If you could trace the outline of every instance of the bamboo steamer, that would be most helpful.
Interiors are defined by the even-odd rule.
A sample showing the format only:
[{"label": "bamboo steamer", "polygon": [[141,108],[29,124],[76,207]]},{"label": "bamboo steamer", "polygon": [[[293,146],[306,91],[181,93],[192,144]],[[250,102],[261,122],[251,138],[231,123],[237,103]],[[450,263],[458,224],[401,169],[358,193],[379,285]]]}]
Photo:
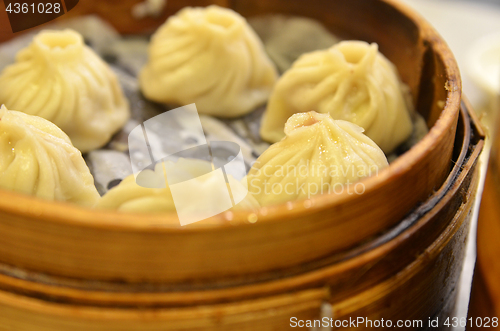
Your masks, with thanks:
[{"label": "bamboo steamer", "polygon": [[[377,176],[363,181],[367,191],[361,195],[329,194],[260,210],[256,215],[224,213],[202,223],[180,227],[172,215],[146,216],[89,210],[61,203],[49,202],[0,190],[0,330],[126,330],[284,330],[290,328],[290,318],[304,319],[364,317],[374,319],[421,319],[425,328],[428,319],[450,315],[455,302],[455,289],[462,266],[465,240],[477,183],[476,161],[483,145],[483,133],[468,115],[468,103],[461,101],[461,81],[456,63],[446,44],[424,20],[393,0],[315,0],[306,2],[299,0],[170,1],[162,18],[134,21],[129,8],[140,1],[131,0],[95,2],[83,1],[63,18],[96,12],[110,21],[122,33],[148,33],[183,6],[215,3],[233,8],[245,16],[267,13],[279,13],[309,16],[319,20],[339,36],[377,42],[382,52],[395,64],[414,97],[416,108],[426,119],[431,130],[424,139]],[[259,219],[254,225],[249,222],[249,217]],[[0,38],[9,39],[13,35],[3,34]]]},{"label": "bamboo steamer", "polygon": [[361,317],[375,321],[422,321],[410,329],[425,329],[430,320],[440,319],[439,329],[443,329],[444,320],[452,314],[456,298],[456,289],[462,266],[464,251],[478,179],[477,160],[483,146],[483,132],[469,119],[464,102],[460,117],[453,156],[454,166],[444,184],[424,203],[386,233],[340,255],[327,258],[312,265],[300,265],[295,272],[279,278],[271,276],[269,281],[256,281],[240,286],[224,286],[199,289],[133,284],[118,284],[70,279],[44,275],[2,265],[0,277],[0,330],[49,330],[53,331],[74,330],[152,330],[288,330],[292,316],[302,321],[327,317],[342,321]]},{"label": "bamboo steamer", "polygon": [[[320,195],[306,201],[298,201],[261,209],[257,214],[239,213],[222,213],[206,222],[180,228],[176,218],[169,214],[149,216],[97,211],[61,203],[44,201],[6,191],[0,191],[0,263],[52,276],[115,283],[155,284],[175,288],[201,288],[227,286],[267,280],[296,272],[301,265],[314,265],[328,257],[341,256],[347,249],[358,246],[387,231],[442,186],[449,173],[461,98],[461,83],[458,68],[453,56],[443,40],[424,20],[395,1],[383,0],[364,0],[342,1],[316,0],[305,3],[301,0],[221,1],[216,4],[230,6],[245,16],[267,13],[279,13],[309,16],[319,20],[339,36],[377,42],[381,50],[397,67],[403,79],[409,86],[418,110],[426,119],[431,131],[424,139],[375,177],[362,181],[366,189],[362,196],[348,193]],[[123,32],[145,32],[162,23],[164,18],[135,21],[130,15],[130,7],[139,1],[83,1],[62,18],[94,12],[106,18]],[[203,5],[213,2],[169,0],[165,16],[188,4]],[[257,218],[255,225],[248,222]]]}]

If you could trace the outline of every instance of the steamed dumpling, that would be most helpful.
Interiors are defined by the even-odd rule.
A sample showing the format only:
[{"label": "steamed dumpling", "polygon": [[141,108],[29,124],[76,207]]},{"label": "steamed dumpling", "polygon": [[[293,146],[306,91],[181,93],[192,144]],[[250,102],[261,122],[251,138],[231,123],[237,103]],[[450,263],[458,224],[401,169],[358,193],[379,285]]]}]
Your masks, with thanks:
[{"label": "steamed dumpling", "polygon": [[94,205],[100,197],[95,187],[93,178],[79,150],[73,147],[69,138],[57,126],[42,118],[25,114],[21,112],[7,110],[3,105],[0,110],[0,188],[36,196],[43,199],[73,202],[81,205],[90,206]]},{"label": "steamed dumpling", "polygon": [[395,66],[380,53],[377,45],[359,41],[344,41],[326,50],[318,51],[302,55],[281,78],[272,94],[262,121],[261,134],[262,138],[271,142],[277,142],[285,136],[283,131],[285,123],[290,116],[296,113],[308,111],[313,109],[321,113],[328,113],[335,119],[350,121],[364,128],[366,133],[385,153],[389,154],[412,134],[412,123],[410,115],[413,106],[406,103],[405,88],[398,76]]},{"label": "steamed dumpling", "polygon": [[[97,205],[97,208],[116,210],[122,212],[149,213],[175,212],[176,208],[170,187],[165,181],[163,165],[167,168],[174,165],[170,162],[156,164],[155,171],[146,169],[136,178],[141,183],[147,184],[148,188],[138,185],[134,175],[127,176],[120,184],[113,188],[104,195]],[[180,181],[197,178],[199,187],[208,187],[212,197],[214,197],[213,204],[217,204],[217,197],[227,192],[227,188],[219,186],[213,181],[214,177],[202,177],[213,170],[211,163],[205,161],[192,159],[180,159],[176,162],[178,166],[173,175],[176,180]],[[230,209],[235,210],[253,210],[259,208],[259,204],[251,195],[246,193],[246,187],[235,180],[232,176],[228,175],[232,195],[234,197],[241,193],[247,195],[237,204]],[[210,199],[196,199],[192,191],[188,189],[183,192],[176,191],[176,193],[185,194],[188,200],[192,202],[192,209],[208,207],[202,205]],[[207,206],[210,208],[214,206]]]},{"label": "steamed dumpling", "polygon": [[[287,122],[285,128],[286,137],[273,145],[260,156],[248,174],[249,191],[262,206],[307,198],[317,194],[332,192],[342,193],[350,185],[362,178],[375,174],[389,164],[382,150],[369,138],[363,134],[363,129],[355,124],[341,120],[333,120],[329,114],[323,114],[312,112],[295,114]],[[358,193],[365,190],[357,189]]]},{"label": "steamed dumpling", "polygon": [[18,53],[15,63],[5,68],[0,76],[0,103],[28,114],[43,117],[60,127],[70,138],[73,144],[83,153],[101,147],[107,143],[115,132],[123,126],[128,119],[130,112],[128,103],[124,96],[116,76],[104,61],[99,58],[91,49],[84,44],[82,36],[73,30],[43,31],[36,35],[30,45]]},{"label": "steamed dumpling", "polygon": [[157,102],[185,105],[195,103],[200,113],[223,117],[237,117],[245,114],[267,101],[273,86],[277,79],[276,69],[265,53],[261,42],[242,16],[231,10],[215,6],[204,8],[186,8],[167,20],[153,36],[149,49],[149,62],[140,74],[141,89],[146,97]]}]

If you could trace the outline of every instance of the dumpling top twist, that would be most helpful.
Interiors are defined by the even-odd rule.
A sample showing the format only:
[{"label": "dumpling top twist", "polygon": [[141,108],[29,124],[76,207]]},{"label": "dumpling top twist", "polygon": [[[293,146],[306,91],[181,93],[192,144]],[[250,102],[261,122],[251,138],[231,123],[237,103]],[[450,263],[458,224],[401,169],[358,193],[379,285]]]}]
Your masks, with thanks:
[{"label": "dumpling top twist", "polygon": [[42,118],[15,111],[10,111],[3,105],[0,110],[0,188],[36,196],[43,199],[74,202],[81,205],[90,206],[94,205],[100,197],[95,187],[93,178],[79,150],[73,147],[69,138],[57,126]]},{"label": "dumpling top twist", "polygon": [[276,69],[265,53],[262,43],[243,17],[231,10],[212,5],[206,8],[194,8],[188,7],[168,19],[153,36],[149,49],[149,61],[140,74],[140,85],[145,96],[153,101],[183,105],[195,103],[200,113],[223,117],[237,117],[245,114],[267,101],[273,86],[277,79]]},{"label": "dumpling top twist", "polygon": [[344,41],[326,50],[317,51],[301,56],[281,78],[272,94],[262,121],[261,136],[267,141],[276,142],[284,137],[283,129],[288,118],[295,113],[308,111],[313,109],[321,113],[328,113],[335,119],[347,120],[364,128],[366,133],[387,155],[410,136],[413,128],[410,113],[412,105],[406,103],[405,89],[393,64],[379,52],[377,45],[359,41]]},{"label": "dumpling top twist", "polygon": [[70,138],[73,144],[83,153],[101,147],[108,142],[112,135],[128,121],[130,112],[128,102],[125,98],[115,75],[104,61],[99,58],[91,49],[84,44],[82,36],[73,30],[43,31],[35,36],[31,44],[17,54],[15,63],[5,68],[0,77],[0,103],[28,114],[43,117],[60,127]]},{"label": "dumpling top twist", "polygon": [[295,114],[287,122],[285,128],[286,137],[279,142],[274,144],[259,157],[248,174],[249,191],[262,206],[307,198],[317,194],[332,192],[340,193],[346,189],[346,185],[352,184],[362,178],[375,174],[389,164],[382,150],[369,138],[363,134],[363,129],[355,124],[341,120],[333,120],[329,114],[323,114],[312,112]]}]

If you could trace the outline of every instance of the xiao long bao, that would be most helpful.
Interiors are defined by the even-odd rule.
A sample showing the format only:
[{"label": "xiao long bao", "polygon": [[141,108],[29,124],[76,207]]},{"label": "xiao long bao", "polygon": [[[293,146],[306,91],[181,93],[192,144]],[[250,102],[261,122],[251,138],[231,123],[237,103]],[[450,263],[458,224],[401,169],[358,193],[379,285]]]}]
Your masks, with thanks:
[{"label": "xiao long bao", "polygon": [[86,206],[93,206],[100,197],[95,187],[93,178],[79,150],[73,147],[69,138],[57,126],[42,118],[15,111],[10,111],[3,105],[0,110],[0,188],[31,195],[48,200],[68,201]]},{"label": "xiao long bao", "polygon": [[339,120],[333,120],[329,114],[323,114],[312,112],[295,114],[285,123],[285,138],[273,145],[260,156],[248,174],[249,191],[258,201],[263,206],[301,199],[309,198],[313,195],[338,191],[337,186],[344,188],[362,178],[375,174],[389,164],[383,152],[371,139],[364,135],[362,128],[350,122]]},{"label": "xiao long bao", "polygon": [[261,135],[264,140],[276,142],[284,137],[283,129],[286,121],[292,114],[308,111],[313,109],[321,113],[328,113],[335,119],[350,121],[364,128],[366,134],[388,155],[410,136],[413,128],[410,114],[413,106],[407,102],[406,90],[399,78],[395,66],[379,52],[377,45],[359,41],[343,41],[327,50],[317,51],[301,56],[280,79],[273,92],[262,120]]},{"label": "xiao long bao", "polygon": [[99,148],[106,144],[114,133],[122,127],[130,116],[129,104],[124,96],[116,76],[102,59],[84,44],[82,36],[73,30],[55,31],[45,30],[35,36],[31,44],[17,54],[15,63],[5,68],[0,77],[0,103],[28,114],[43,117],[60,127],[70,138],[73,144],[83,153]]},{"label": "xiao long bao", "polygon": [[266,102],[277,79],[277,71],[265,53],[262,43],[243,17],[234,11],[216,6],[210,6],[206,8],[197,8],[187,7],[171,18],[153,35],[149,50],[149,61],[142,71],[139,78],[142,91],[147,98],[157,102],[180,105],[196,103],[199,113],[223,117],[236,117],[246,114]]}]

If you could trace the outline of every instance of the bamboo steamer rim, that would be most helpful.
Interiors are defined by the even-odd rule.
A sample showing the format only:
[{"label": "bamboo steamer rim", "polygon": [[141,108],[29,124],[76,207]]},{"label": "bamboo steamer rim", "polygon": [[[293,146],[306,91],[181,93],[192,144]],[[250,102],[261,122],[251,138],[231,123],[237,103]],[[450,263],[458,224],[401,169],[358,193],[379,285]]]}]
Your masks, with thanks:
[{"label": "bamboo steamer rim", "polygon": [[[198,223],[185,227],[181,227],[174,213],[157,214],[144,214],[124,213],[87,208],[56,201],[47,201],[18,193],[0,189],[0,210],[6,213],[34,218],[38,221],[51,222],[75,226],[96,228],[107,230],[130,231],[134,232],[138,231],[160,233],[190,233],[212,231],[234,227],[234,224],[230,224],[227,212],[217,215],[209,219],[210,223]],[[427,151],[435,149],[439,141],[453,125],[460,107],[461,97],[461,79],[457,63],[450,49],[434,28],[419,15],[405,5],[395,0],[379,0],[391,6],[416,24],[420,29],[420,33],[441,59],[444,65],[447,78],[447,97],[445,105],[439,117],[426,136],[407,152],[399,157],[376,176],[367,178],[361,181],[366,189],[364,194],[370,193],[387,184],[394,181],[419,163],[425,156]],[[306,207],[303,200],[295,201],[267,207],[265,214],[258,213],[258,223],[269,222],[286,222],[287,218],[306,215],[312,211],[318,211],[328,209],[354,199],[358,199],[364,195],[350,195],[347,191],[340,194],[330,193],[317,195],[309,199],[311,207]],[[238,222],[238,226],[254,226],[243,223],[252,212],[231,212],[231,220]]]}]

